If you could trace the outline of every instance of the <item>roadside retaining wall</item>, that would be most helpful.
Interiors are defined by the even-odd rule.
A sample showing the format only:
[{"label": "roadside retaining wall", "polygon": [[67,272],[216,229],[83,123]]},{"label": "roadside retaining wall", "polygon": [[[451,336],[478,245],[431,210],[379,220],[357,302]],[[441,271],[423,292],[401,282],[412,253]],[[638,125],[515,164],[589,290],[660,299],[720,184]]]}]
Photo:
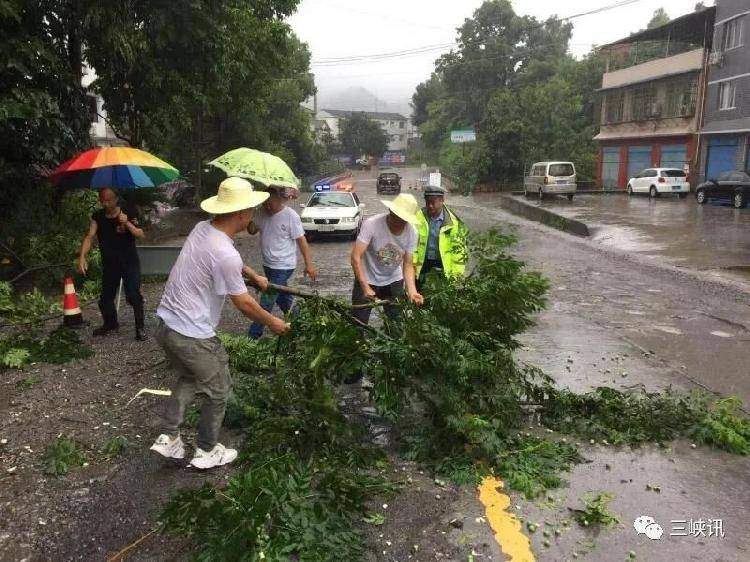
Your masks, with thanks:
[{"label": "roadside retaining wall", "polygon": [[557,214],[547,209],[531,204],[519,199],[505,195],[501,195],[499,199],[502,208],[514,214],[572,234],[585,237],[590,236],[590,232],[588,226],[583,222]]}]

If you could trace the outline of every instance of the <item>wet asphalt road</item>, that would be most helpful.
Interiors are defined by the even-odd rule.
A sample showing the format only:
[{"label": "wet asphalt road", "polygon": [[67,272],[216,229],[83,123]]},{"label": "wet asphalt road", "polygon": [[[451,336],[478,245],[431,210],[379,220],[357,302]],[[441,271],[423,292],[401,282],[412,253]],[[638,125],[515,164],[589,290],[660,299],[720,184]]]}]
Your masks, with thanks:
[{"label": "wet asphalt road", "polygon": [[572,202],[560,197],[549,198],[540,203],[534,199],[527,199],[530,204],[539,205],[552,211],[581,221],[592,227],[592,239],[604,246],[641,254],[668,261],[676,265],[715,272],[722,275],[733,275],[750,283],[750,209],[734,209],[728,201],[713,201],[704,205],[697,204],[693,194],[682,200],[673,195],[663,195],[654,200],[644,195],[627,196],[623,194],[591,195],[577,195]]},{"label": "wet asphalt road", "polygon": [[[700,245],[706,236],[729,241],[750,223],[750,214],[719,207],[697,208],[691,200],[628,200],[622,196],[600,197],[595,204],[580,196],[566,211],[580,219],[620,217],[611,227],[624,233],[642,231],[655,239],[668,240],[670,228],[694,245],[663,243],[656,247],[645,247],[643,240],[623,235],[626,243],[602,244],[600,239],[584,240],[502,212],[493,193],[472,197],[450,196],[448,202],[473,231],[495,228],[512,229],[520,240],[515,252],[533,268],[542,271],[551,281],[550,304],[534,329],[524,336],[520,358],[542,367],[561,384],[582,392],[600,385],[630,388],[641,385],[650,390],[701,388],[724,395],[735,395],[750,403],[750,383],[747,366],[750,350],[750,294],[715,282],[708,276],[694,275],[691,270],[739,263],[741,252],[723,262],[711,261],[714,252]],[[513,495],[519,513],[531,521],[559,520],[568,516],[567,508],[580,507],[579,497],[588,490],[605,490],[616,494],[611,508],[619,515],[622,524],[595,537],[579,528],[554,539],[550,547],[542,547],[542,536],[531,537],[538,560],[572,560],[572,552],[588,560],[624,560],[631,549],[644,560],[746,560],[750,558],[750,520],[745,507],[750,504],[749,459],[679,443],[667,451],[652,446],[636,450],[583,444],[587,462],[576,467],[569,478],[570,486],[552,493],[552,505],[526,502]],[[351,241],[318,241],[311,245],[320,274],[318,288],[344,296],[351,290],[352,277],[348,259]],[[722,518],[725,538],[669,537],[671,520]],[[384,211],[375,193],[375,172],[355,173],[356,187],[368,215]],[[661,541],[652,541],[634,531],[631,523],[638,515],[652,515],[667,531]],[[405,192],[417,180],[418,169],[401,170]],[[259,263],[253,243],[243,239],[250,263]],[[672,259],[680,259],[685,271],[666,266]],[[734,230],[720,222],[725,215],[734,221]],[[646,485],[660,485],[661,494],[646,490]],[[689,226],[689,219],[702,228],[699,233]]]}]

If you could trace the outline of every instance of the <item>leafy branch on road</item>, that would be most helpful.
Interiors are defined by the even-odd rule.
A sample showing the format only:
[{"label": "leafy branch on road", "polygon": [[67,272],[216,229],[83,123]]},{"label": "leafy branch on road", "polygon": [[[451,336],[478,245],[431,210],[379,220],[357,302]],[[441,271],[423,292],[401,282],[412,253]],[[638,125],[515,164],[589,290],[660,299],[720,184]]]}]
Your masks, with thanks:
[{"label": "leafy branch on road", "polygon": [[364,547],[359,529],[369,500],[394,488],[379,471],[385,460],[383,450],[367,444],[368,433],[357,416],[342,407],[336,390],[345,378],[364,369],[373,385],[371,397],[406,456],[466,483],[492,473],[531,499],[562,482],[561,474],[582,459],[576,447],[546,433],[526,431],[532,422],[553,430],[630,445],[685,436],[738,453],[747,452],[750,423],[738,414],[736,400],[712,401],[705,397],[670,393],[626,393],[604,388],[582,395],[557,388],[553,380],[536,368],[516,362],[517,336],[533,325],[533,315],[544,308],[547,281],[507,253],[514,238],[493,231],[472,239],[473,271],[455,283],[432,278],[426,287],[427,303],[422,309],[404,304],[401,320],[366,336],[349,320],[345,306],[319,298],[306,299],[293,321],[292,331],[282,338],[253,341],[241,336],[223,336],[235,380],[234,395],[227,408],[227,423],[245,430],[242,470],[224,486],[209,486],[177,495],[168,505],[162,517],[166,530],[194,537],[201,560],[285,559],[294,554],[298,560],[359,559]]},{"label": "leafy branch on road", "polygon": [[45,336],[33,334],[0,337],[0,368],[21,368],[25,365],[35,362],[43,362],[59,364],[75,359],[84,359],[93,355],[93,351],[82,342],[78,333],[68,328],[60,327]]}]

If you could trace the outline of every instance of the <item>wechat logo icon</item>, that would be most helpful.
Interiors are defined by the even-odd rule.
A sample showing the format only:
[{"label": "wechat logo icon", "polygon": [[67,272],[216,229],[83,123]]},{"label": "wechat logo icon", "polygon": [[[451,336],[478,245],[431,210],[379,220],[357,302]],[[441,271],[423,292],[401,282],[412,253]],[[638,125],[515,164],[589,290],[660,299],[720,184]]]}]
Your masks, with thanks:
[{"label": "wechat logo icon", "polygon": [[636,518],[633,525],[638,534],[645,534],[650,540],[660,540],[664,532],[661,526],[657,523],[653,517],[647,516],[641,516]]}]

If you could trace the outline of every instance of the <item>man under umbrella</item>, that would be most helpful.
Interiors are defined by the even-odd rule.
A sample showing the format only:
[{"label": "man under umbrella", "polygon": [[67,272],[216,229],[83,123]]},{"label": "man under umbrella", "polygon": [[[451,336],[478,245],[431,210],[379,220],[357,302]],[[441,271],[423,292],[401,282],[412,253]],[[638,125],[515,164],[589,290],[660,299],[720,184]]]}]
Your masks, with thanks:
[{"label": "man under umbrella", "polygon": [[136,238],[141,239],[145,237],[143,230],[139,227],[134,211],[120,203],[116,192],[110,188],[104,188],[99,191],[99,201],[102,208],[92,214],[89,230],[83,240],[78,261],[78,271],[82,274],[86,274],[88,268],[87,257],[96,236],[102,257],[102,280],[99,306],[103,320],[102,326],[94,330],[94,336],[104,336],[119,328],[115,299],[120,282],[122,280],[127,301],[133,308],[135,323],[135,338],[140,341],[145,340],[144,304],[140,289],[141,285],[140,265],[135,243]]},{"label": "man under umbrella", "polygon": [[466,226],[448,207],[444,205],[445,189],[438,186],[427,186],[424,191],[425,205],[417,215],[418,221],[416,228],[418,235],[418,242],[414,257],[414,265],[418,286],[423,286],[429,273],[441,274],[448,278],[463,275],[468,257],[468,249],[467,245],[468,231]]}]

